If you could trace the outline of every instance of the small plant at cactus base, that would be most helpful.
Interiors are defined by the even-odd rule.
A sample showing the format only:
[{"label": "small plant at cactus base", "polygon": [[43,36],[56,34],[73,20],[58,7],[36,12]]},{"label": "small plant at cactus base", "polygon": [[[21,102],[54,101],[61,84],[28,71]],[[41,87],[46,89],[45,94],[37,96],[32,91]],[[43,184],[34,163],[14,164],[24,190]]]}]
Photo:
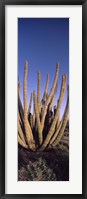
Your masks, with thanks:
[{"label": "small plant at cactus base", "polygon": [[[56,70],[53,84],[51,89],[48,94],[49,78],[49,74],[47,75],[46,84],[42,99],[41,98],[41,76],[40,71],[38,71],[37,78],[37,94],[35,90],[31,93],[29,107],[28,104],[28,89],[27,85],[28,77],[28,61],[25,61],[24,70],[23,97],[24,101],[24,105],[22,105],[20,91],[21,85],[18,81],[18,133],[19,163],[19,180],[42,180],[40,181],[47,180],[69,180],[67,169],[69,172],[69,162],[68,158],[69,152],[69,120],[68,116],[69,112],[69,85],[67,85],[67,78],[66,74],[62,75],[61,87],[59,97],[57,101],[57,105],[54,106],[54,102],[56,95],[57,91],[59,71],[60,69],[59,63],[56,64]],[[67,90],[67,100],[65,109],[62,117],[60,120],[60,114],[62,106],[62,103],[64,99],[66,88]],[[49,175],[46,180],[47,173],[46,168],[48,171]],[[33,111],[31,111],[32,104],[33,102]],[[52,165],[54,161],[54,166]],[[38,173],[36,176],[36,171]],[[48,167],[49,164],[49,169]],[[60,167],[61,164],[61,169]],[[65,170],[65,175],[64,173]]]}]

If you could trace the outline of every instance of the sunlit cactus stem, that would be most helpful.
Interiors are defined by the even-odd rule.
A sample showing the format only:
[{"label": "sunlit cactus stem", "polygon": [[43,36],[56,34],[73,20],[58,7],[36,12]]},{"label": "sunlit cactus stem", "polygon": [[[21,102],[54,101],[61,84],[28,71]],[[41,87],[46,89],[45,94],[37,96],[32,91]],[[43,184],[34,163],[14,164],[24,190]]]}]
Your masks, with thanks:
[{"label": "sunlit cactus stem", "polygon": [[67,97],[67,102],[64,114],[62,124],[58,135],[53,143],[53,147],[54,146],[58,145],[64,133],[64,131],[66,127],[68,119],[69,109],[69,93]]},{"label": "sunlit cactus stem", "polygon": [[54,135],[50,141],[49,145],[52,145],[54,141],[55,141],[57,136],[58,136],[58,134],[62,125],[62,121],[64,120],[61,120],[54,134]]},{"label": "sunlit cactus stem", "polygon": [[25,138],[20,124],[19,119],[18,122],[18,132],[20,136],[20,137],[24,144],[26,144]]},{"label": "sunlit cactus stem", "polygon": [[60,108],[64,97],[66,86],[66,78],[65,74],[62,78],[62,81],[60,94],[59,99],[57,105],[56,113],[54,117],[54,119],[51,126],[49,131],[46,137],[46,138],[43,143],[41,147],[41,150],[44,150],[47,146],[49,143],[51,138],[55,132],[55,128],[57,121],[59,117]]},{"label": "sunlit cactus stem", "polygon": [[42,100],[42,104],[45,105],[46,99],[47,101],[48,91],[49,79],[49,73],[47,76],[45,89],[44,94]]},{"label": "sunlit cactus stem", "polygon": [[28,109],[27,94],[27,84],[28,70],[28,61],[25,62],[24,73],[24,122],[25,132],[27,140],[27,142],[29,146],[32,150],[35,148],[35,145],[33,136],[32,131],[30,125],[28,121]]},{"label": "sunlit cactus stem", "polygon": [[42,130],[43,130],[45,118],[48,106],[50,102],[55,91],[56,85],[58,80],[59,68],[59,62],[56,66],[56,72],[54,80],[53,85],[51,89],[50,93],[46,101],[45,107],[43,113],[42,119],[41,122]]},{"label": "sunlit cactus stem", "polygon": [[41,106],[40,101],[40,97],[41,87],[40,83],[41,85],[41,75],[39,70],[38,72],[38,83],[37,88],[38,86],[37,91],[37,101],[39,113],[40,113]]},{"label": "sunlit cactus stem", "polygon": [[52,109],[54,101],[56,96],[57,90],[57,85],[56,83],[56,87],[53,95],[51,101],[49,105],[49,110]]},{"label": "sunlit cactus stem", "polygon": [[28,111],[28,115],[30,113],[32,104],[32,93],[31,93],[29,106]]},{"label": "sunlit cactus stem", "polygon": [[23,108],[20,97],[21,86],[21,82],[20,84],[19,80],[18,78],[18,103],[19,107],[18,105],[18,110],[20,113],[20,119],[22,123],[24,119],[24,112]]},{"label": "sunlit cactus stem", "polygon": [[[67,98],[67,102],[65,110],[63,115],[62,118],[60,117],[61,111],[62,103],[64,99],[66,88],[66,75],[63,75],[62,78],[61,87],[59,95],[59,99],[57,101],[57,105],[54,105],[54,100],[57,94],[58,77],[59,73],[59,63],[57,63],[56,68],[56,70],[53,85],[48,95],[49,74],[47,77],[45,89],[43,96],[41,100],[41,78],[40,71],[38,71],[38,76],[37,93],[36,95],[36,91],[33,91],[33,99],[32,96],[32,92],[30,97],[29,108],[28,107],[28,101],[27,97],[28,93],[27,81],[28,77],[28,61],[25,62],[24,71],[24,85],[23,92],[24,104],[24,108],[22,105],[20,97],[20,91],[21,85],[22,84],[18,83],[18,142],[20,146],[25,148],[28,150],[30,149],[34,151],[37,150],[43,151],[44,150],[48,147],[48,148],[55,147],[57,148],[60,145],[65,144],[69,147],[69,133],[65,135],[65,130],[68,119],[69,107],[69,93],[68,91]],[[32,108],[32,100],[33,102],[33,111]],[[69,92],[69,87],[68,90]]]},{"label": "sunlit cactus stem", "polygon": [[43,140],[42,133],[41,125],[40,120],[39,112],[37,102],[36,96],[36,92],[35,91],[33,92],[34,104],[35,112],[37,125],[38,132],[39,144],[40,145],[41,145]]},{"label": "sunlit cactus stem", "polygon": [[28,149],[28,145],[26,145],[20,137],[18,134],[18,143],[23,147],[27,149]]},{"label": "sunlit cactus stem", "polygon": [[21,84],[18,80],[18,96],[20,96]]}]

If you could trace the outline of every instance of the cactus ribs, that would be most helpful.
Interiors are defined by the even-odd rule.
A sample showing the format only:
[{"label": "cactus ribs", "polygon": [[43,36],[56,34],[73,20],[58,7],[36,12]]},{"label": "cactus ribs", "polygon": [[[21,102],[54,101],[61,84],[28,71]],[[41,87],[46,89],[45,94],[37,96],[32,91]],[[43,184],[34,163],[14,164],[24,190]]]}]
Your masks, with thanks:
[{"label": "cactus ribs", "polygon": [[[24,72],[24,81],[23,90],[24,106],[22,106],[20,95],[20,91],[21,85],[19,81],[18,84],[18,142],[20,146],[28,150],[37,151],[37,150],[42,151],[46,149],[54,148],[58,148],[60,144],[65,142],[68,146],[69,145],[69,141],[68,136],[65,136],[65,129],[68,121],[69,105],[69,86],[67,86],[67,80],[65,73],[62,77],[61,87],[60,92],[59,98],[57,101],[57,106],[53,107],[53,103],[56,95],[57,89],[59,70],[59,63],[57,63],[56,67],[56,71],[53,84],[51,89],[49,93],[48,94],[49,76],[48,74],[47,77],[45,89],[42,99],[40,99],[41,86],[40,84],[41,78],[40,71],[38,71],[38,78],[37,93],[37,95],[35,90],[31,94],[29,108],[28,105],[28,101],[27,96],[28,90],[27,86],[28,70],[28,61],[25,61]],[[67,87],[67,101],[63,116],[62,117],[60,121],[60,112],[63,100],[65,95],[66,87]],[[31,112],[32,100],[33,102],[33,113],[31,113]]]}]

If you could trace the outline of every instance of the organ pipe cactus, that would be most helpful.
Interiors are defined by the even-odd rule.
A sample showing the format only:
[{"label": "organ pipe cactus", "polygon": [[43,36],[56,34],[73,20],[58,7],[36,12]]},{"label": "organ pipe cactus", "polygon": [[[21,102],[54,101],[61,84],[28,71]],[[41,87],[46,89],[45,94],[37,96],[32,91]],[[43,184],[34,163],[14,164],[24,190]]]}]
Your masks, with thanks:
[{"label": "organ pipe cactus", "polygon": [[[67,143],[65,137],[63,138],[68,119],[69,107],[69,94],[67,94],[67,101],[64,113],[60,121],[60,113],[62,105],[62,104],[65,94],[67,82],[66,74],[62,76],[62,80],[59,98],[57,101],[57,105],[54,106],[54,100],[56,96],[57,92],[58,79],[59,71],[59,63],[57,63],[56,67],[56,71],[53,84],[51,89],[49,93],[48,94],[49,76],[48,74],[47,77],[45,89],[42,99],[39,98],[41,98],[40,94],[41,90],[41,75],[39,70],[38,72],[37,91],[37,95],[35,90],[34,92],[33,90],[33,99],[32,97],[32,93],[30,98],[29,109],[28,106],[28,97],[27,99],[28,91],[27,85],[28,71],[28,61],[25,62],[24,71],[24,90],[23,94],[24,102],[24,106],[22,106],[20,95],[20,85],[21,85],[18,81],[18,141],[19,145],[20,145],[28,150],[44,150],[48,147],[58,147],[61,142]],[[32,99],[33,101],[33,111],[31,111],[32,103]]]}]

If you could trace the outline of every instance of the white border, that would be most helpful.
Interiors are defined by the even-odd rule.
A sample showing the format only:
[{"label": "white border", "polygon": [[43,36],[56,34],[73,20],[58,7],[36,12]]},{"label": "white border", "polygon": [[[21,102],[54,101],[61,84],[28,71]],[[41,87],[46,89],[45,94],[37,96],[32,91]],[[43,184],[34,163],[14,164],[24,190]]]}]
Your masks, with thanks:
[{"label": "white border", "polygon": [[[5,153],[6,151],[5,163],[6,163],[5,167],[6,177],[5,181],[6,185],[5,192],[7,194],[82,194],[82,6],[50,6],[42,6],[34,5],[36,6],[29,5],[31,6],[6,6],[5,11],[5,27],[6,33],[5,37],[6,47],[5,67],[6,69],[6,132],[5,136],[6,148]],[[69,55],[70,53],[69,60],[69,67],[70,71],[69,75],[70,81],[70,137],[70,162],[69,160],[70,166],[70,178],[69,182],[56,182],[58,181],[52,182],[17,182],[17,59],[18,61],[17,52],[17,17],[69,17],[69,33],[70,37],[69,40],[69,50],[70,48]]]}]

